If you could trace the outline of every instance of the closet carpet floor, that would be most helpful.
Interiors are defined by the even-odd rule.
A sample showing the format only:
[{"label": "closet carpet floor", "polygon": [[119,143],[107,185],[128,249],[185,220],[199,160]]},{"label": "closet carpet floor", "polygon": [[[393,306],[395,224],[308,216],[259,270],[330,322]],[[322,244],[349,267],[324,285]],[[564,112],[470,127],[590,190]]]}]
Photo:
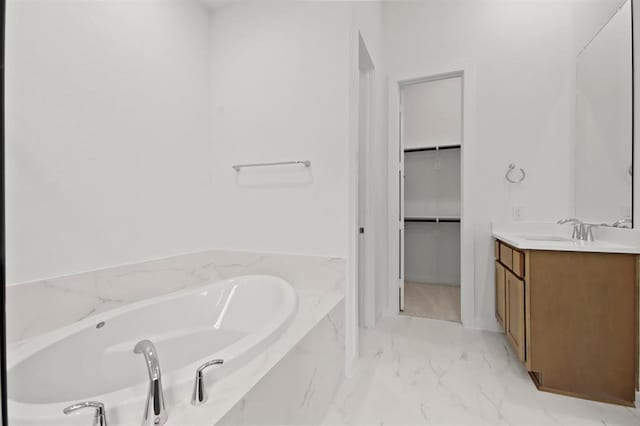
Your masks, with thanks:
[{"label": "closet carpet floor", "polygon": [[405,282],[405,308],[402,314],[404,315],[457,322],[461,322],[460,303],[460,287],[449,285]]}]

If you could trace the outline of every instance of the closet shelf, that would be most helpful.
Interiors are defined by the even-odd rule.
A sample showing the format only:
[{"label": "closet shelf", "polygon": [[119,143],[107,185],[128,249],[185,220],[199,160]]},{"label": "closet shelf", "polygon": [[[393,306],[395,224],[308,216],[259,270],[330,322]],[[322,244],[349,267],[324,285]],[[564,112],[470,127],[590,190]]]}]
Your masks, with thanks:
[{"label": "closet shelf", "polygon": [[433,223],[460,223],[462,219],[454,217],[405,217],[403,222],[412,222]]},{"label": "closet shelf", "polygon": [[422,152],[427,151],[434,151],[445,150],[460,149],[461,145],[457,144],[459,145],[452,145],[438,146],[426,147],[408,148],[404,149],[404,153]]}]

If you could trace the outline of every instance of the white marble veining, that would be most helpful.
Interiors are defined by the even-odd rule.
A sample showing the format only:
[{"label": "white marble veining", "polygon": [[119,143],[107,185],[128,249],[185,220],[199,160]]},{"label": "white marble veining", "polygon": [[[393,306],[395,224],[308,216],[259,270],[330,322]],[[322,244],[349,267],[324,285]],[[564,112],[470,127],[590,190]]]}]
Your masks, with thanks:
[{"label": "white marble veining", "polygon": [[344,322],[344,303],[340,303],[317,325],[258,383],[217,423],[221,425],[244,425],[287,424],[291,425],[310,424],[320,424],[327,413],[336,391],[344,376],[345,349]]},{"label": "white marble veining", "polygon": [[[310,360],[323,362],[323,356],[319,347],[325,345],[330,354],[343,352],[344,342],[344,295],[339,292],[322,292],[303,289],[298,291],[298,310],[289,328],[268,348],[232,374],[223,378],[219,382],[208,384],[207,389],[209,400],[203,405],[195,407],[190,404],[190,395],[186,395],[182,402],[169,408],[169,417],[168,426],[201,425],[212,425],[218,423],[229,412],[229,417],[223,422],[246,422],[253,423],[252,419],[263,417],[265,422],[270,422],[271,417],[277,424],[282,417],[294,420],[307,407],[313,407],[307,414],[319,417],[318,412],[322,406],[328,407],[331,399],[327,396],[313,395],[316,391],[321,390],[326,393],[329,386],[318,383],[324,379],[316,376],[320,371]],[[294,399],[284,406],[280,405],[288,399],[286,385],[294,383],[306,383],[309,391],[302,399]],[[342,370],[344,363],[335,354],[332,359],[326,360],[330,364],[328,368]],[[267,378],[265,383],[279,383],[277,388],[261,385],[260,381],[275,368],[275,378]],[[316,336],[309,341],[306,337],[317,326],[321,327]],[[286,379],[283,371],[290,370],[299,376]],[[271,392],[270,398],[263,400],[261,395],[267,394]],[[304,354],[308,351],[318,352],[309,357]],[[252,396],[253,389],[258,389],[256,394]],[[301,363],[296,366],[288,362]]]},{"label": "white marble veining", "polygon": [[323,291],[344,291],[346,265],[344,259],[295,255],[212,250],[162,259],[39,281],[9,285],[7,289],[7,342],[14,343],[74,323],[87,317],[149,298],[241,275],[262,274],[275,275],[289,282],[297,289],[311,289]]},{"label": "white marble veining", "polygon": [[446,425],[474,424],[495,425],[640,425],[640,409],[595,402],[537,391],[524,368],[514,355],[502,334],[491,332],[466,329],[454,323],[401,316],[382,319],[375,329],[361,329],[361,359],[337,392],[324,424],[331,425],[374,425],[423,424]]},{"label": "white marble veining", "polygon": [[501,240],[516,248],[523,249],[582,252],[617,253],[640,254],[640,233],[636,230],[627,229],[599,228],[593,228],[594,241],[577,241],[571,239],[571,226],[552,223],[527,223],[521,222],[508,224],[492,224],[492,233],[493,237]]}]

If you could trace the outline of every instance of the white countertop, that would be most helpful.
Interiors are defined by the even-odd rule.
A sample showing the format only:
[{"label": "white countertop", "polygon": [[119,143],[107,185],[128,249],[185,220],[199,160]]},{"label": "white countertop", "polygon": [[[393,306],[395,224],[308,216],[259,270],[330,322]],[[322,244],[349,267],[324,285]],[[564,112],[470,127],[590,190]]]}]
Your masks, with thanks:
[{"label": "white countertop", "polygon": [[523,223],[499,224],[492,224],[492,236],[516,248],[526,250],[539,250],[585,252],[640,254],[640,231],[633,229],[594,228],[594,242],[571,240],[571,225],[559,225],[552,223]]}]

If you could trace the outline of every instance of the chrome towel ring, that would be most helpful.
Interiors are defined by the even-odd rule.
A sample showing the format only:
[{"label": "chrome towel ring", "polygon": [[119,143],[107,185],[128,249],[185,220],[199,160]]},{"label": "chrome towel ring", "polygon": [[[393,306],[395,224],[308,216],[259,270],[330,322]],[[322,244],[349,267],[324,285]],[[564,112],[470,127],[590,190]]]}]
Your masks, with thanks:
[{"label": "chrome towel ring", "polygon": [[511,183],[520,183],[525,179],[526,175],[525,171],[521,168],[519,169],[520,173],[520,177],[516,179],[512,178],[511,175],[512,173],[516,167],[514,163],[510,163],[508,167],[508,170],[505,175],[506,180]]}]

